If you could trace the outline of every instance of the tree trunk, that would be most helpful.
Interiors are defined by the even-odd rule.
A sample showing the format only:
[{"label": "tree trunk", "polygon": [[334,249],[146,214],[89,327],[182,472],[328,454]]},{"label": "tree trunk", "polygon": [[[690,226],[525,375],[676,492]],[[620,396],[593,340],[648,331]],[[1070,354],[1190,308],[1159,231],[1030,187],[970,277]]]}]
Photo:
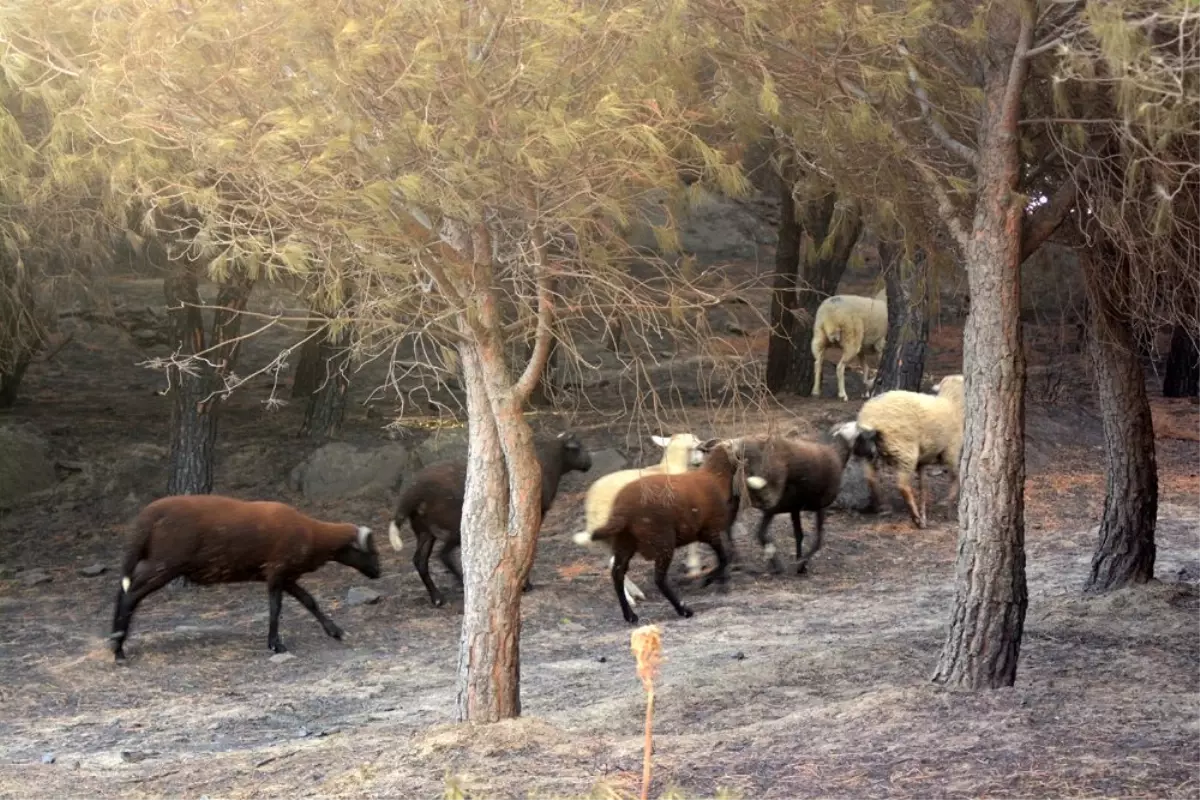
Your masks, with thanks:
[{"label": "tree trunk", "polygon": [[[523,406],[542,375],[548,357],[553,316],[553,296],[546,270],[540,270],[538,340],[529,364],[518,382],[513,382],[505,363],[501,321],[492,281],[491,244],[487,230],[481,226],[472,231],[472,275],[455,288],[463,307],[457,320],[462,338],[458,346],[469,420],[468,466],[462,516],[462,564],[464,575],[464,611],[458,663],[457,719],[482,724],[520,715],[520,603],[522,590],[533,561],[541,518],[541,472],[536,456],[532,432],[523,415]],[[544,242],[535,235],[535,249],[544,251]]]},{"label": "tree trunk", "polygon": [[924,252],[918,252],[912,260],[903,258],[898,244],[881,239],[879,243],[880,261],[883,266],[887,290],[888,326],[887,338],[871,393],[875,396],[891,390],[920,391],[924,370],[929,330],[927,260]]},{"label": "tree trunk", "polygon": [[305,339],[301,347],[292,385],[291,396],[295,400],[308,399],[317,390],[324,374],[321,347],[323,336],[321,331],[325,323],[315,317],[308,322]]},{"label": "tree trunk", "polygon": [[335,333],[329,325],[316,337],[319,341],[316,360],[321,369],[317,376],[316,387],[309,393],[301,434],[313,438],[327,438],[337,434],[344,419],[348,394],[349,380],[347,369],[350,355],[351,329],[345,324]]},{"label": "tree trunk", "polygon": [[194,269],[182,269],[164,279],[164,292],[172,321],[177,358],[188,362],[183,369],[178,363],[168,369],[172,410],[169,436],[168,495],[211,493],[213,483],[215,446],[220,403],[218,392],[224,387],[224,377],[232,370],[239,347],[236,341],[241,322],[240,311],[244,309],[252,286],[250,281],[239,281],[221,286],[216,300],[209,346],[206,350],[197,274]]},{"label": "tree trunk", "polygon": [[781,393],[788,384],[788,375],[792,358],[794,318],[802,229],[797,218],[792,179],[781,175],[778,179],[780,204],[780,213],[770,311],[770,328],[765,379],[768,390]]},{"label": "tree trunk", "polygon": [[[537,407],[550,407],[554,405],[555,390],[558,388],[554,381],[557,374],[558,360],[558,344],[557,339],[551,346],[546,366],[541,379],[530,396],[530,405]],[[526,361],[532,358],[534,353],[534,346],[531,342],[526,349]]]},{"label": "tree trunk", "polygon": [[1175,327],[1167,360],[1163,384],[1163,396],[1167,398],[1200,396],[1200,350],[1198,350],[1194,330],[1190,335],[1185,325],[1181,324]]},{"label": "tree trunk", "polygon": [[11,408],[16,402],[20,386],[27,369],[44,338],[44,331],[34,314],[34,302],[33,287],[28,273],[24,268],[19,269],[0,255],[0,408]]},{"label": "tree trunk", "polygon": [[968,688],[997,688],[1014,684],[1028,599],[1024,547],[1024,407],[1025,367],[1020,320],[1020,285],[1022,201],[1016,190],[1020,169],[1019,140],[1020,98],[1028,67],[1024,54],[1032,40],[1033,10],[1029,8],[997,11],[1007,17],[1001,24],[1013,31],[1013,49],[987,67],[976,176],[977,197],[972,229],[964,244],[972,306],[964,329],[965,419],[959,504],[960,532],[957,551],[955,601],[945,642],[933,681]]},{"label": "tree trunk", "polygon": [[[796,288],[789,326],[784,326],[789,337],[776,346],[787,346],[787,371],[777,390],[807,395],[812,389],[814,364],[811,349],[811,341],[815,314],[821,302],[836,292],[862,228],[860,207],[853,200],[838,208],[836,192],[829,191],[810,198],[798,208],[801,229],[808,235],[802,244],[799,262],[799,279],[792,282]],[[778,277],[782,264],[777,253],[777,286],[787,286]]]},{"label": "tree trunk", "polygon": [[1107,462],[1107,481],[1104,513],[1099,529],[1099,539],[1084,591],[1098,593],[1152,580],[1156,551],[1155,542],[1158,490],[1154,431],[1144,375],[1130,321],[1124,317],[1110,298],[1114,286],[1125,285],[1105,268],[1110,265],[1120,270],[1125,266],[1108,260],[1121,258],[1112,251],[1080,248],[1080,260],[1088,290],[1091,357],[1095,371],[1096,389],[1104,428]]}]

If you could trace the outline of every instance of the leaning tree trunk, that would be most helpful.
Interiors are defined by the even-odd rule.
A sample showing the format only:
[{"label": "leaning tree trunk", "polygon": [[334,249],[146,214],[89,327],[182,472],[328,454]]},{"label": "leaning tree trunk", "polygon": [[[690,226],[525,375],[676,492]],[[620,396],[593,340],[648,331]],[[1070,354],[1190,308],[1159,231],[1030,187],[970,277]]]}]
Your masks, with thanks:
[{"label": "leaning tree trunk", "polygon": [[1107,260],[1122,258],[1109,250],[1080,250],[1080,259],[1088,289],[1089,343],[1105,437],[1107,464],[1107,481],[1104,513],[1099,529],[1099,540],[1084,589],[1088,592],[1102,592],[1152,580],[1156,551],[1155,542],[1158,490],[1154,431],[1144,375],[1131,323],[1111,300],[1114,288],[1126,284],[1105,267],[1124,268]]},{"label": "leaning tree trunk", "polygon": [[344,421],[349,385],[348,367],[350,355],[351,328],[344,324],[335,331],[330,323],[318,336],[317,362],[321,370],[318,374],[316,385],[309,394],[301,434],[313,438],[326,438],[336,435]]},{"label": "leaning tree trunk", "polygon": [[797,218],[792,179],[783,175],[778,176],[780,207],[780,217],[777,240],[770,312],[770,327],[765,378],[768,389],[774,392],[782,392],[788,383],[788,376],[792,359],[793,333],[795,326],[794,310],[797,300],[797,287],[802,229]]},{"label": "leaning tree trunk", "polygon": [[888,320],[887,338],[871,393],[875,396],[891,390],[920,391],[924,370],[929,330],[927,260],[924,252],[918,252],[912,260],[903,258],[899,244],[881,239],[879,243],[880,261],[884,268],[887,296]]},{"label": "leaning tree trunk", "polygon": [[1016,189],[1020,169],[1019,140],[1020,98],[1028,67],[1024,55],[1032,37],[1031,9],[1008,11],[1011,28],[1021,27],[1012,53],[993,62],[987,71],[976,177],[977,194],[975,214],[965,253],[972,306],[964,329],[965,419],[959,505],[960,531],[957,551],[955,598],[948,632],[933,680],[967,688],[997,688],[1014,684],[1028,599],[1025,570],[1024,531],[1024,405],[1025,367],[1020,320],[1020,286],[1022,199]]},{"label": "leaning tree trunk", "polygon": [[[852,200],[839,208],[836,193],[831,191],[808,199],[798,210],[801,228],[809,235],[801,248],[798,279],[794,282],[796,290],[790,315],[792,319],[790,325],[785,327],[788,337],[775,342],[777,348],[786,347],[786,375],[773,391],[784,391],[807,395],[812,388],[814,363],[811,351],[811,341],[815,314],[821,302],[836,292],[862,228],[860,207]],[[777,276],[785,266],[777,254]],[[777,277],[776,286],[786,285]],[[769,345],[768,364],[772,360]],[[784,222],[781,214],[781,235]]]},{"label": "leaning tree trunk", "polygon": [[172,321],[177,358],[183,363],[172,365],[168,371],[172,409],[169,437],[169,455],[167,491],[169,495],[210,493],[213,485],[216,440],[220,403],[217,393],[223,386],[225,376],[232,371],[238,350],[237,338],[243,310],[249,297],[252,283],[245,280],[223,285],[218,293],[207,349],[197,275],[195,269],[182,269],[163,280],[166,300]]},{"label": "leaning tree trunk", "polygon": [[1163,384],[1163,396],[1167,398],[1200,396],[1200,352],[1197,348],[1197,331],[1189,332],[1183,323],[1175,327],[1167,360]]}]

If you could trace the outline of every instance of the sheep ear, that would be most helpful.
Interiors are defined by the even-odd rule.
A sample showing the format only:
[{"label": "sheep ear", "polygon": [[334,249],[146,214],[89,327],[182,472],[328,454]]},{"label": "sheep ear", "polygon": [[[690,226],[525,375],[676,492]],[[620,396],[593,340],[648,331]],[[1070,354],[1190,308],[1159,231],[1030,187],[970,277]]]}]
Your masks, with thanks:
[{"label": "sheep ear", "polygon": [[365,526],[358,526],[356,545],[358,549],[364,552],[368,552],[371,539],[372,532],[370,528]]},{"label": "sheep ear", "polygon": [[667,437],[656,435],[651,435],[651,439],[653,443],[660,447],[665,449],[670,443],[670,439]]},{"label": "sheep ear", "polygon": [[720,444],[722,440],[717,438],[713,438],[703,442],[697,446],[697,449],[703,452],[710,452]]}]

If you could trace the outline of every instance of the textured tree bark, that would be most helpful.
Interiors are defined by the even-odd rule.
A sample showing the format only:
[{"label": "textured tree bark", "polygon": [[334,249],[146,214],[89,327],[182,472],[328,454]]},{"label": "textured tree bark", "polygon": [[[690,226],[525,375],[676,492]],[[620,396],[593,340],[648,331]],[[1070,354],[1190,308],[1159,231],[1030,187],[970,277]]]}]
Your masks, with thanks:
[{"label": "textured tree bark", "polygon": [[1080,261],[1087,284],[1089,304],[1089,344],[1095,375],[1097,396],[1104,427],[1107,464],[1107,480],[1104,511],[1098,534],[1098,542],[1084,590],[1092,594],[1152,580],[1156,553],[1155,540],[1158,492],[1154,430],[1144,374],[1130,322],[1111,301],[1111,291],[1125,283],[1111,271],[1124,269],[1118,255],[1105,249],[1079,249]]},{"label": "textured tree bark", "polygon": [[984,80],[985,105],[983,110],[976,177],[977,195],[975,213],[965,255],[972,304],[964,331],[965,419],[959,506],[960,528],[956,565],[955,600],[945,642],[933,681],[972,689],[1010,686],[1015,682],[1027,602],[1024,542],[1024,402],[1025,368],[1020,320],[1020,285],[1022,201],[1016,190],[1020,167],[1019,140],[1020,98],[1028,67],[1024,55],[1032,40],[1033,9],[1028,6],[1020,10],[998,9],[997,39],[1009,28],[1013,31],[1008,52],[989,63]]},{"label": "textured tree bark", "polygon": [[[482,225],[472,232],[470,276],[453,284],[442,273],[438,283],[452,286],[460,307],[458,349],[469,418],[468,466],[462,517],[462,563],[464,575],[464,612],[458,661],[457,714],[460,721],[487,723],[520,715],[520,673],[521,593],[533,562],[541,519],[541,472],[535,453],[533,434],[523,415],[523,406],[542,377],[552,344],[553,296],[548,270],[540,267],[538,331],[532,356],[520,378],[514,382],[505,364],[501,321],[492,280],[490,237]],[[534,243],[539,259],[545,243],[535,234]]]},{"label": "textured tree bark", "polygon": [[350,356],[351,330],[347,325],[334,332],[328,326],[319,336],[316,361],[320,368],[314,389],[309,393],[301,434],[313,438],[328,438],[337,434],[344,419],[349,385],[348,365]]},{"label": "textured tree bark", "polygon": [[885,269],[888,311],[888,332],[878,371],[871,391],[872,397],[891,390],[920,391],[924,370],[929,330],[927,264],[925,254],[919,253],[910,261],[902,257],[899,245],[881,239],[879,246],[881,263]]},{"label": "textured tree bark", "polygon": [[780,211],[770,311],[770,327],[765,378],[768,389],[774,392],[782,392],[787,384],[793,349],[794,310],[797,300],[796,288],[799,268],[800,246],[803,231],[797,219],[792,179],[785,176],[778,176]]},{"label": "textured tree bark", "polygon": [[197,272],[193,269],[182,269],[164,279],[164,291],[173,328],[176,350],[182,358],[203,353],[203,360],[194,360],[186,370],[172,365],[168,371],[172,409],[169,437],[167,494],[204,494],[212,491],[215,462],[215,450],[220,404],[214,393],[223,386],[223,379],[233,368],[239,348],[236,339],[240,330],[241,316],[252,289],[252,281],[240,280],[221,286],[215,303],[209,347],[206,351],[203,315],[200,306]]},{"label": "textured tree bark", "polygon": [[1163,396],[1168,398],[1181,397],[1200,397],[1200,350],[1197,349],[1196,338],[1200,338],[1194,330],[1190,336],[1186,327],[1181,324],[1175,327],[1167,360],[1163,384]]}]

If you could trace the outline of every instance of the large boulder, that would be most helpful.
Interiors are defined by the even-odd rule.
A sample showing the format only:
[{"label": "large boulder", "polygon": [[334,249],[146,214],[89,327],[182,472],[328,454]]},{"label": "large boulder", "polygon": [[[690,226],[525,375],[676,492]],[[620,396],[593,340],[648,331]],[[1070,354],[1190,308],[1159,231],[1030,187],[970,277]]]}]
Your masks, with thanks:
[{"label": "large boulder", "polygon": [[58,480],[48,442],[33,427],[26,425],[7,425],[0,428],[0,508],[9,508],[22,497],[55,486]]},{"label": "large boulder", "polygon": [[394,491],[410,464],[411,457],[407,448],[399,443],[390,443],[374,448],[365,448],[342,442],[333,442],[325,445],[313,452],[307,459],[292,470],[289,481],[292,488],[302,493],[308,500],[320,502],[340,498],[372,495],[385,499]]},{"label": "large boulder", "polygon": [[438,429],[417,446],[415,454],[418,463],[414,466],[420,468],[445,459],[465,459],[468,452],[468,436],[466,427]]}]

